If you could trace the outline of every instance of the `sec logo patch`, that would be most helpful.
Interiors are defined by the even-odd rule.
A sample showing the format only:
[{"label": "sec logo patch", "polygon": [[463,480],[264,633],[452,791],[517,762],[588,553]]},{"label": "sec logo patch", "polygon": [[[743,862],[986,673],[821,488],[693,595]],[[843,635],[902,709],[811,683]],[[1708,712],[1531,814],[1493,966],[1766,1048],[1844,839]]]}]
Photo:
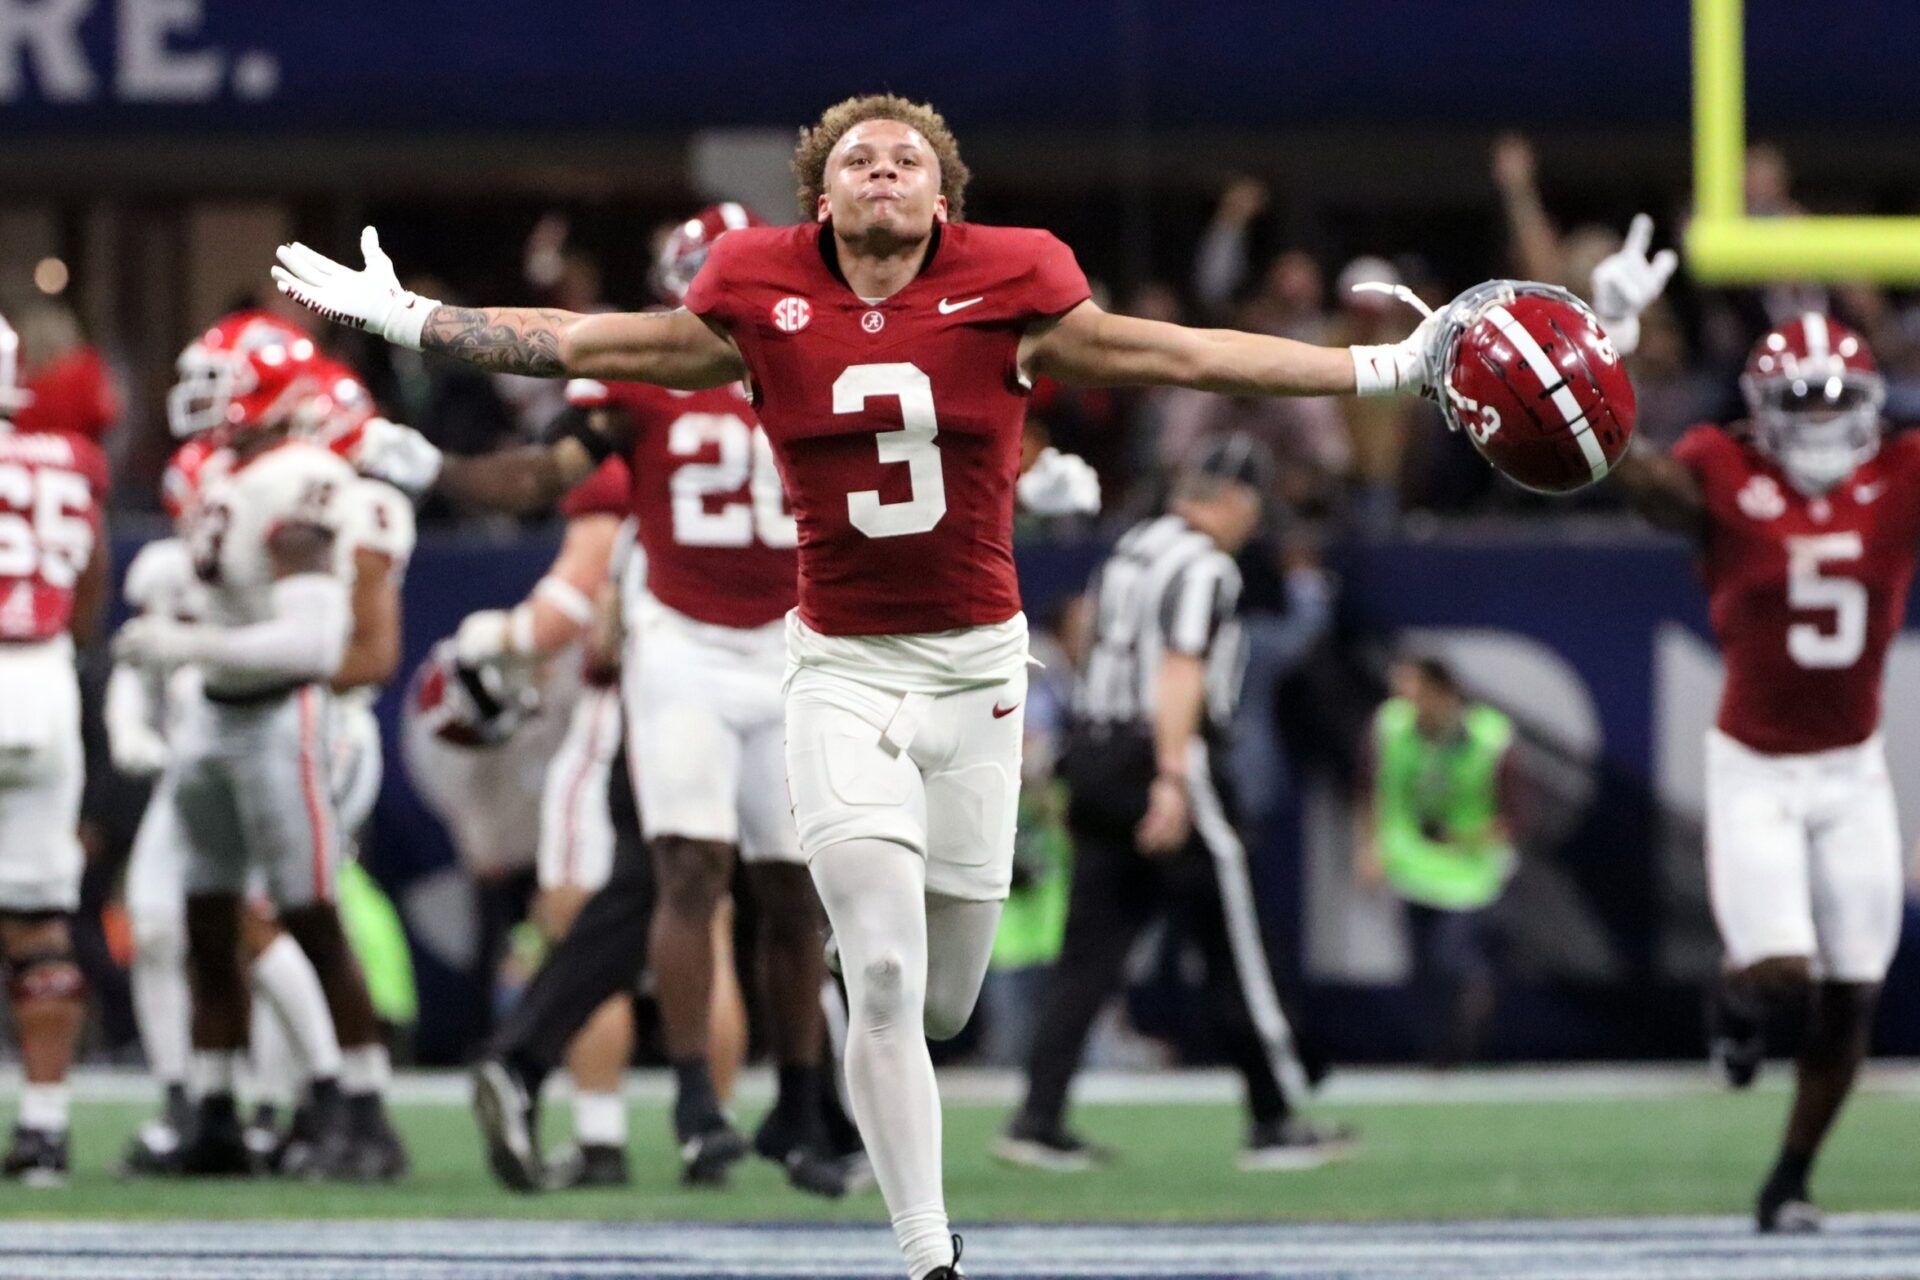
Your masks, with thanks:
[{"label": "sec logo patch", "polygon": [[805,299],[795,296],[787,296],[775,303],[771,312],[773,323],[781,332],[794,333],[804,329],[811,321],[811,306]]}]

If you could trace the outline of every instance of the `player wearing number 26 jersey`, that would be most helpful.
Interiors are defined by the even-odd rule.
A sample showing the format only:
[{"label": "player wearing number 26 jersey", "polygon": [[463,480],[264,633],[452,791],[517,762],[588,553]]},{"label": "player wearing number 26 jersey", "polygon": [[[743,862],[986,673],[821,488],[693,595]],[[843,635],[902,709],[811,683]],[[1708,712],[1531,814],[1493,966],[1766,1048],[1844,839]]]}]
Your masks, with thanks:
[{"label": "player wearing number 26 jersey", "polygon": [[1715,1052],[1732,1082],[1746,1083],[1764,1054],[1766,1019],[1776,1013],[1804,1027],[1795,1104],[1778,1163],[1760,1192],[1755,1215],[1762,1230],[1806,1230],[1819,1223],[1807,1193],[1807,1171],[1864,1058],[1877,990],[1897,946],[1902,904],[1902,847],[1880,731],[1882,676],[1890,646],[1902,624],[1920,545],[1920,436],[1881,437],[1885,385],[1862,338],[1834,320],[1809,312],[1768,333],[1752,351],[1742,383],[1751,419],[1733,430],[1698,426],[1667,457],[1639,452],[1621,471],[1630,497],[1649,517],[1694,537],[1727,675],[1717,721],[1706,742],[1706,852],[1710,901],[1726,954],[1727,983],[1716,1004]]}]

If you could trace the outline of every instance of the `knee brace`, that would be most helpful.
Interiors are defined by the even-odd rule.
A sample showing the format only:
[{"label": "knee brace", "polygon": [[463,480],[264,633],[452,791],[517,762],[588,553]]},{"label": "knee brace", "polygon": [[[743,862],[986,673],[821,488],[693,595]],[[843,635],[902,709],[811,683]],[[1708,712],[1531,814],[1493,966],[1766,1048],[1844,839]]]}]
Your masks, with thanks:
[{"label": "knee brace", "polygon": [[84,996],[86,989],[85,979],[70,948],[35,952],[9,960],[8,994],[14,1002],[77,1000]]}]

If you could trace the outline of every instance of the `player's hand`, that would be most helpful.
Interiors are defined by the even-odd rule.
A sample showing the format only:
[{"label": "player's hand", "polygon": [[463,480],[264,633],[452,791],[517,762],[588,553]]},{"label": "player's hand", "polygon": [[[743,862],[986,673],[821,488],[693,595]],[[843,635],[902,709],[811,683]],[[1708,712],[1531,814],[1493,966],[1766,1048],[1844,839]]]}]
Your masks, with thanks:
[{"label": "player's hand", "polygon": [[114,661],[143,669],[164,672],[193,661],[195,654],[195,627],[164,616],[142,615],[126,622],[114,636],[112,647]]},{"label": "player's hand", "polygon": [[1591,272],[1590,291],[1595,311],[1614,346],[1621,354],[1631,354],[1638,346],[1641,313],[1660,296],[1677,267],[1678,255],[1671,247],[1647,257],[1653,231],[1652,217],[1643,213],[1633,218],[1621,249],[1603,259]]},{"label": "player's hand", "polygon": [[381,251],[375,229],[366,227],[360,240],[366,267],[358,271],[334,261],[298,242],[279,246],[272,275],[282,293],[331,320],[373,332],[392,343],[417,350],[421,347],[421,332],[430,313],[441,304],[408,291],[400,285],[391,260]]},{"label": "player's hand", "polygon": [[1041,451],[1032,464],[1018,479],[1016,487],[1019,500],[1026,510],[1038,515],[1051,516],[1098,513],[1102,501],[1098,474],[1078,455],[1066,454],[1050,446]]},{"label": "player's hand", "polygon": [[1191,819],[1187,791],[1180,779],[1163,773],[1154,779],[1149,793],[1148,810],[1136,828],[1136,843],[1141,852],[1151,857],[1164,857],[1178,852],[1185,847],[1191,830]]},{"label": "player's hand", "polygon": [[444,460],[442,452],[415,429],[375,417],[363,425],[357,439],[346,452],[347,461],[363,475],[384,481],[417,498],[431,488],[439,476]]},{"label": "player's hand", "polygon": [[470,668],[495,667],[511,662],[525,660],[528,656],[514,643],[512,610],[488,609],[469,614],[461,623],[454,638],[455,659],[462,666]]},{"label": "player's hand", "polygon": [[165,739],[145,723],[115,723],[109,721],[107,727],[110,758],[116,770],[126,777],[140,779],[155,777],[165,769],[171,757],[170,749]]},{"label": "player's hand", "polygon": [[1388,285],[1382,282],[1367,282],[1354,286],[1356,292],[1386,292],[1418,309],[1424,317],[1413,333],[1400,342],[1381,345],[1356,345],[1349,348],[1355,367],[1355,395],[1414,394],[1431,397],[1443,379],[1442,324],[1448,308],[1433,312],[1412,290],[1403,285]]}]

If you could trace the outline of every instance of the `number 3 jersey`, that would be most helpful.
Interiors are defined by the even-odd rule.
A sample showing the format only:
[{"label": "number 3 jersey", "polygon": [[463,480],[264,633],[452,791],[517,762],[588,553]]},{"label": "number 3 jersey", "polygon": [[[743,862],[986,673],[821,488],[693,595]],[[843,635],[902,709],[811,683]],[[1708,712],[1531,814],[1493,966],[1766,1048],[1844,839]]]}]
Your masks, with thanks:
[{"label": "number 3 jersey", "polygon": [[827,637],[921,634],[1006,623],[1021,609],[1012,551],[1012,518],[1028,392],[1016,367],[1018,342],[1034,322],[1062,314],[1089,297],[1088,285],[1068,248],[1046,231],[955,223],[940,227],[920,274],[891,297],[872,304],[856,296],[830,263],[832,236],[824,225],[736,229],[719,238],[687,294],[686,307],[729,333],[750,369],[753,396],[799,526],[799,620]]},{"label": "number 3 jersey", "polygon": [[1920,542],[1920,433],[1889,437],[1875,456],[1823,496],[1810,498],[1794,489],[1778,466],[1747,440],[1714,427],[1696,427],[1677,443],[1673,456],[1695,474],[1704,496],[1709,527],[1700,565],[1709,593],[1710,621],[1723,655],[1727,675],[1718,717],[1718,728],[1749,748],[1767,754],[1813,753],[1858,744],[1879,728],[1883,669],[1891,642],[1901,627]]},{"label": "number 3 jersey", "polygon": [[[629,505],[637,524],[637,540],[645,554],[647,591],[667,607],[701,622],[729,628],[752,629],[776,621],[794,606],[796,593],[796,524],[786,505],[778,470],[744,389],[737,384],[701,392],[678,392],[643,384],[575,380],[567,386],[568,402],[579,408],[614,410],[631,436]],[[587,491],[609,482],[605,465],[570,494],[568,514],[599,507],[583,500]]]},{"label": "number 3 jersey", "polygon": [[14,433],[0,429],[0,642],[27,643],[50,640],[64,632],[71,622],[76,585],[95,552],[109,479],[105,457],[93,442],[64,434]]}]

